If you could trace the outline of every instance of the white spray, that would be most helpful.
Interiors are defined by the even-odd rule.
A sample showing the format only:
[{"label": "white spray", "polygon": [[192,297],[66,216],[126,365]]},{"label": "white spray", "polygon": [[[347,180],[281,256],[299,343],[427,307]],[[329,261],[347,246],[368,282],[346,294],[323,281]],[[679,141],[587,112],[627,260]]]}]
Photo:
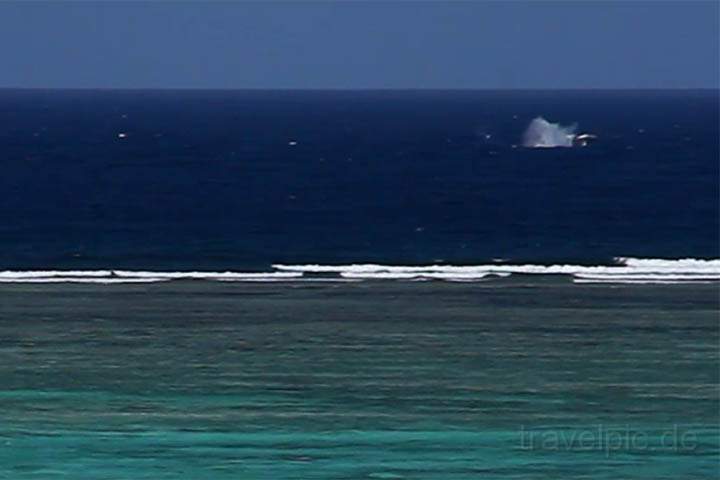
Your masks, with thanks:
[{"label": "white spray", "polygon": [[524,134],[523,139],[523,146],[532,148],[563,147],[572,147],[574,144],[576,125],[566,126],[549,122],[540,116],[532,120]]}]

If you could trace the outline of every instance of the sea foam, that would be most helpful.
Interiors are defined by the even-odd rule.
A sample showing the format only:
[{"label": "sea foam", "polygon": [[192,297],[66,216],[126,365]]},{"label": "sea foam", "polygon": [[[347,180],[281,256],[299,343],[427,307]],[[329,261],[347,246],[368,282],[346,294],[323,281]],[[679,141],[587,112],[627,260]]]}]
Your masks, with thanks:
[{"label": "sea foam", "polygon": [[630,284],[653,283],[703,283],[720,281],[720,259],[662,259],[618,257],[613,265],[597,265],[593,266],[568,264],[545,265],[537,264],[507,264],[499,263],[472,265],[433,265],[417,266],[366,264],[329,265],[315,264],[293,265],[273,264],[273,271],[260,272],[210,271],[89,270],[36,270],[22,271],[12,270],[0,271],[0,283],[91,283],[106,284],[129,283],[149,283],[169,281],[266,282],[351,282],[375,280],[404,281],[438,281],[461,282],[491,281],[514,275],[534,276],[570,276],[575,283],[623,283]]},{"label": "sea foam", "polygon": [[179,280],[242,281],[252,282],[273,281],[284,281],[300,278],[304,274],[297,272],[211,272],[193,271],[181,272],[110,270],[67,270],[48,270],[46,271],[0,271],[0,283],[95,283],[106,284],[129,283],[151,283],[164,281]]},{"label": "sea foam", "polygon": [[272,265],[275,269],[281,271],[317,274],[336,274],[346,278],[379,279],[392,279],[403,280],[420,278],[444,280],[481,280],[491,276],[526,275],[567,275],[583,282],[652,282],[684,283],[694,281],[720,281],[720,259],[707,260],[699,259],[648,259],[617,257],[615,265],[604,265],[592,266],[565,264],[551,265],[527,264],[523,265],[489,264],[465,266],[442,265],[412,266],[367,264],[331,265],[310,264],[306,265]]}]

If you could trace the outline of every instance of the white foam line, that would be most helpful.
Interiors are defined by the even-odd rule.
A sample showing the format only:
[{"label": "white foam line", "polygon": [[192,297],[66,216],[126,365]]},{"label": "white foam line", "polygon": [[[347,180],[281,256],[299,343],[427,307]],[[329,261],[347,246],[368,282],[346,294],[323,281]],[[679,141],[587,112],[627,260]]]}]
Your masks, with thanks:
[{"label": "white foam line", "polygon": [[[63,282],[92,283],[138,283],[180,279],[194,279],[230,282],[344,281],[356,281],[382,279],[420,281],[428,280],[465,281],[481,281],[490,276],[507,276],[513,274],[540,275],[572,275],[577,283],[621,283],[648,283],[652,282],[677,283],[720,281],[720,259],[664,259],[617,257],[617,265],[607,266],[561,265],[538,265],[534,264],[518,265],[490,264],[464,266],[446,265],[411,266],[370,264],[326,265],[315,264],[303,265],[273,265],[274,271],[269,272],[197,271],[69,270],[0,271],[0,282],[8,283],[27,282],[40,283]],[[306,278],[304,273],[329,274],[334,277]]]},{"label": "white foam line", "polygon": [[344,278],[365,279],[394,279],[398,280],[409,279],[426,279],[437,280],[460,281],[476,281],[484,279],[490,276],[507,276],[511,274],[507,273],[463,273],[441,272],[437,273],[425,272],[410,273],[400,272],[354,272],[340,272],[340,276]]},{"label": "white foam line", "polygon": [[0,283],[84,283],[107,284],[136,283],[151,283],[168,281],[170,279],[162,278],[153,278],[149,277],[143,278],[113,278],[79,277],[75,276],[73,277],[48,277],[4,278],[0,278]]},{"label": "white foam line", "polygon": [[667,280],[690,281],[694,280],[709,281],[720,281],[720,275],[696,274],[686,273],[688,274],[647,274],[643,273],[627,274],[614,274],[605,273],[601,274],[575,274],[574,276],[579,279],[614,280]]},{"label": "white foam line", "polygon": [[199,279],[222,280],[258,280],[299,278],[303,276],[302,272],[233,272],[229,271],[223,272],[208,272],[196,271],[180,272],[182,271],[172,272],[138,271],[114,270],[114,275],[125,278],[141,278],[145,277],[173,279]]},{"label": "white foam line", "polygon": [[487,277],[472,277],[468,278],[458,277],[451,277],[447,278],[441,279],[448,282],[461,283],[470,283],[479,282],[487,280]]},{"label": "white foam line", "polygon": [[36,271],[17,271],[7,270],[5,271],[0,271],[0,279],[5,278],[15,279],[24,278],[39,278],[62,277],[66,278],[71,277],[81,277],[85,278],[90,277],[109,277],[113,273],[109,270],[98,270],[78,271],[72,270],[64,271],[60,270]]},{"label": "white foam line", "polygon": [[42,279],[61,278],[65,279],[74,278],[86,279],[90,278],[119,279],[129,280],[156,279],[168,280],[177,279],[237,280],[249,280],[301,278],[303,274],[299,272],[206,272],[195,271],[181,272],[136,271],[122,270],[98,270],[76,271],[50,270],[46,271],[0,271],[0,280]]},{"label": "white foam line", "polygon": [[672,274],[687,274],[720,276],[720,260],[681,259],[677,260],[618,258],[619,265],[609,266],[556,265],[536,265],[532,264],[518,265],[489,264],[470,266],[439,265],[413,266],[366,264],[332,265],[291,265],[277,264],[272,266],[277,270],[287,272],[314,273],[334,273],[342,275],[353,274],[359,275],[380,274],[413,275],[432,275],[436,274],[458,276],[475,276],[480,277],[491,274],[580,275],[622,275],[653,274],[661,275]]},{"label": "white foam line", "polygon": [[342,277],[332,278],[308,278],[288,277],[286,278],[218,278],[212,279],[222,282],[256,282],[260,283],[271,282],[302,283],[353,283],[362,281],[362,279],[340,278]]},{"label": "white foam line", "polygon": [[584,279],[574,278],[572,283],[581,284],[675,284],[673,285],[682,284],[707,284],[714,283],[713,281],[695,280],[682,281],[674,280],[662,280],[658,279],[654,280],[632,280],[610,279]]},{"label": "white foam line", "polygon": [[711,268],[716,270],[720,270],[720,259],[696,259],[692,258],[674,259],[660,259],[644,258],[622,257],[615,257],[616,261],[630,267],[651,268],[665,268],[672,269],[680,267],[684,267],[696,269],[707,269]]}]

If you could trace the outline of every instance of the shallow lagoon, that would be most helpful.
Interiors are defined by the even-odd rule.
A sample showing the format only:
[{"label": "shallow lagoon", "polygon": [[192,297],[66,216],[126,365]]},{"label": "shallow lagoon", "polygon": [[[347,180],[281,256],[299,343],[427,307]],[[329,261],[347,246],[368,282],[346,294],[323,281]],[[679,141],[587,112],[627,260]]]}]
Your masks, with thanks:
[{"label": "shallow lagoon", "polygon": [[188,281],[146,285],[3,284],[0,294],[0,476],[17,479],[38,478],[420,478],[424,479],[527,478],[711,478],[718,469],[718,285],[619,286],[571,284],[568,278],[517,278],[483,283],[400,282],[224,284]]}]

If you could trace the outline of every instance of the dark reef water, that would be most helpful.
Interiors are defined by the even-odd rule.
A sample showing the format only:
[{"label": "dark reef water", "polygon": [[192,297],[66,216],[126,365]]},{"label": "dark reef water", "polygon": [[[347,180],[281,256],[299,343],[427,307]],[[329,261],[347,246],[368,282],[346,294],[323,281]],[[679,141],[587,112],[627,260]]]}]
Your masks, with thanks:
[{"label": "dark reef water", "polygon": [[505,283],[379,282],[304,285],[185,282],[145,285],[4,285],[0,290],[0,476],[15,479],[268,479],[604,479],[711,479],[718,473],[720,446],[718,380],[718,292],[715,285],[626,286],[621,287],[574,285],[565,279],[526,282],[510,278]]}]

